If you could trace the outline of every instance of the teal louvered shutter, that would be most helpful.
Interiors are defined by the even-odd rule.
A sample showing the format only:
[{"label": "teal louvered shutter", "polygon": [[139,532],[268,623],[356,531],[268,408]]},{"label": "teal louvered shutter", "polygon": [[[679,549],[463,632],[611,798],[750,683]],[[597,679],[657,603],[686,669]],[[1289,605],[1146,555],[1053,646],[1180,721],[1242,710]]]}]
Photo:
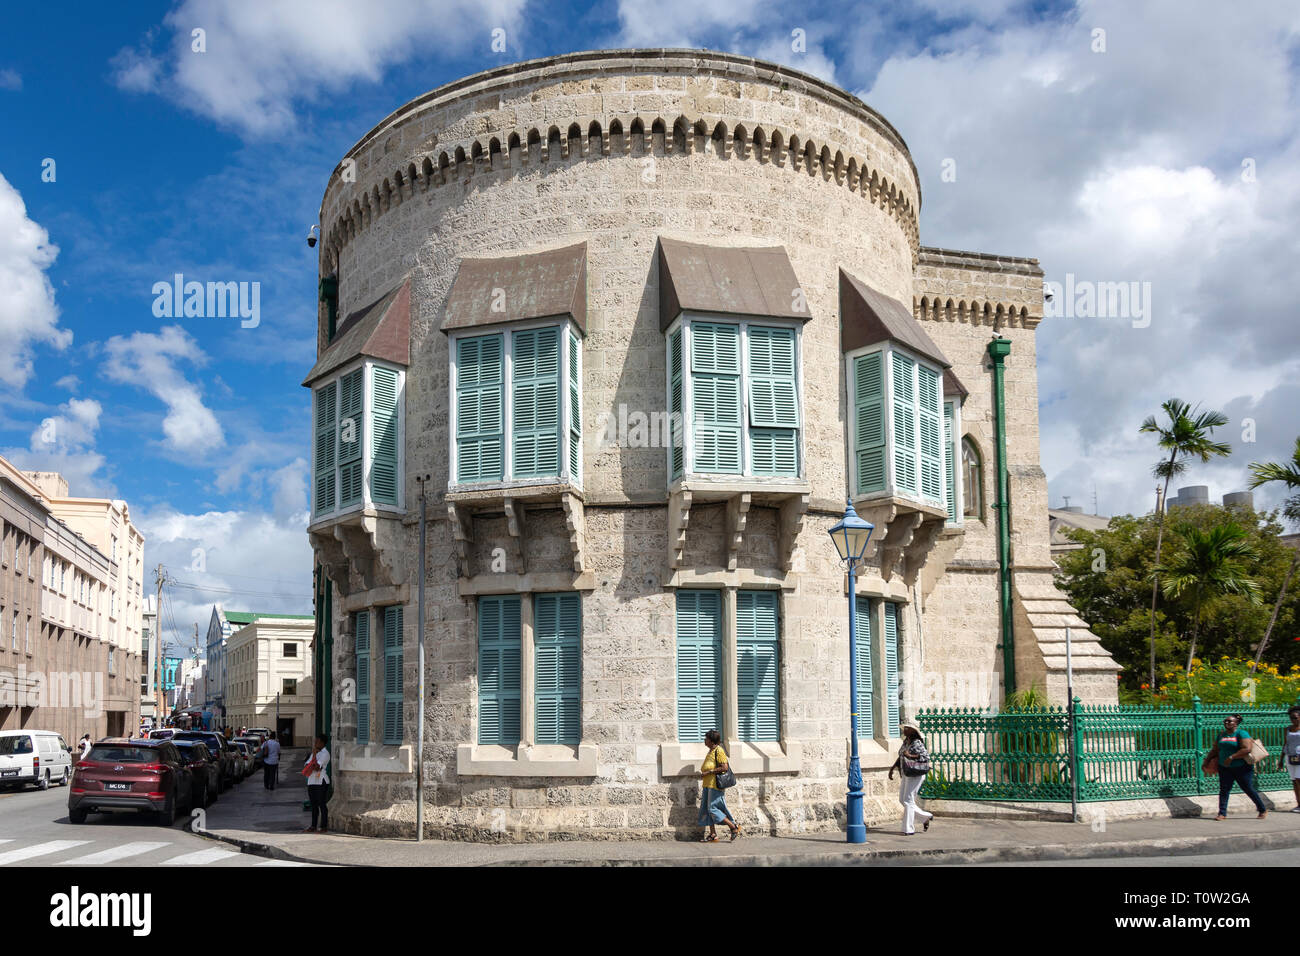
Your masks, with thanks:
[{"label": "teal louvered shutter", "polygon": [[677,670],[677,706],[678,740],[684,742],[701,742],[709,729],[721,730],[721,699],[722,648],[721,595],[716,591],[677,590],[676,602]]},{"label": "teal louvered shutter", "polygon": [[748,330],[750,435],[754,475],[798,477],[798,430],[800,422],[796,376],[796,338],[794,330],[750,326]]},{"label": "teal louvered shutter", "polygon": [[944,405],[944,442],[943,447],[944,461],[945,499],[949,523],[958,522],[956,476],[956,451],[954,445],[954,403],[947,401]]},{"label": "teal louvered shutter", "polygon": [[403,715],[404,693],[403,670],[403,606],[395,605],[383,608],[384,666],[384,691],[383,744],[388,745],[401,745],[403,736]]},{"label": "teal louvered shutter", "polygon": [[692,424],[694,451],[693,470],[697,472],[738,474],[742,472],[739,326],[695,322],[691,327],[691,368]]},{"label": "teal louvered shutter", "polygon": [[858,726],[859,738],[870,738],[874,736],[874,673],[872,651],[872,634],[871,603],[869,598],[855,595],[855,640],[857,656],[858,676],[857,692]]},{"label": "teal louvered shutter", "polygon": [[373,690],[371,680],[372,667],[370,629],[370,610],[364,610],[357,613],[355,623],[356,694],[357,708],[357,744],[366,744],[370,743],[371,729],[372,698]]},{"label": "teal louvered shutter", "polygon": [[364,369],[359,368],[339,379],[338,474],[340,507],[346,507],[363,502],[362,468],[364,421]]},{"label": "teal louvered shutter", "polygon": [[497,335],[458,339],[457,344],[456,428],[457,444],[457,482],[500,481],[503,477],[503,335]]},{"label": "teal louvered shutter", "polygon": [[516,596],[484,596],[479,598],[478,643],[478,695],[479,715],[478,744],[517,745],[520,739],[521,655],[520,597]]},{"label": "teal louvered shutter", "polygon": [[317,389],[315,395],[316,407],[314,458],[315,492],[314,499],[315,513],[320,514],[332,512],[335,506],[336,490],[336,462],[337,388],[335,381]]},{"label": "teal louvered shutter", "polygon": [[921,495],[935,503],[943,502],[943,442],[941,374],[925,366],[918,366],[918,406]]},{"label": "teal louvered shutter", "polygon": [[540,594],[535,597],[534,634],[535,658],[535,706],[536,710],[535,743],[577,745],[581,737],[580,703],[581,609],[580,595],[574,593],[559,594]]},{"label": "teal louvered shutter", "polygon": [[900,731],[899,720],[898,637],[898,603],[886,601],[884,605],[884,616],[885,632],[884,639],[886,711],[888,735],[891,739],[899,737]]},{"label": "teal louvered shutter", "polygon": [[669,417],[670,439],[670,470],[672,479],[679,477],[683,474],[685,466],[685,447],[683,422],[684,402],[683,330],[679,327],[669,338]]},{"label": "teal louvered shutter", "polygon": [[919,492],[917,462],[915,362],[898,352],[891,352],[892,368],[893,455],[894,461],[894,484],[899,491],[916,496]]},{"label": "teal louvered shutter", "polygon": [[579,478],[580,472],[582,441],[581,394],[580,345],[578,337],[571,332],[567,334],[568,344],[568,385],[569,405],[568,466],[570,479],[576,482]]},{"label": "teal louvered shutter", "polygon": [[560,415],[560,372],[559,329],[553,327],[515,332],[512,338],[512,363],[511,386],[513,422],[513,445],[512,478],[550,477],[559,475]]},{"label": "teal louvered shutter", "polygon": [[857,469],[857,490],[860,495],[887,490],[887,446],[885,429],[884,374],[883,354],[878,352],[857,357],[853,361],[855,416],[855,450]]},{"label": "teal louvered shutter", "polygon": [[396,370],[376,365],[372,369],[372,440],[370,486],[371,502],[394,506],[398,504],[400,417],[399,396],[400,374]]},{"label": "teal louvered shutter", "polygon": [[737,591],[737,700],[740,739],[746,741],[779,741],[779,676],[778,601],[775,591]]}]

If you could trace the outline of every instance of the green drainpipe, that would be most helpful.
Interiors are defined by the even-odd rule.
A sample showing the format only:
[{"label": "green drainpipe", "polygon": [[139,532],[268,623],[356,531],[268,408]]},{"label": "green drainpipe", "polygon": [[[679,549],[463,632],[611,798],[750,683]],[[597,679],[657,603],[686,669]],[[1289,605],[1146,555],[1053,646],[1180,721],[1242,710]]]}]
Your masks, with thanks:
[{"label": "green drainpipe", "polygon": [[[332,724],[332,649],[333,639],[332,616],[332,588],[322,566],[317,564],[315,571],[315,615],[316,619],[315,636],[315,734],[324,736],[332,750],[333,741],[330,735]],[[327,800],[333,792],[333,774],[327,791]],[[310,802],[304,801],[304,809],[310,809]]]},{"label": "green drainpipe", "polygon": [[1011,341],[1006,338],[993,338],[986,348],[993,364],[996,485],[996,500],[994,504],[997,513],[1001,640],[1004,662],[1004,699],[1016,691],[1014,630],[1012,606],[1012,581],[1010,567],[1010,511],[1006,454],[1004,360],[1011,350]]}]

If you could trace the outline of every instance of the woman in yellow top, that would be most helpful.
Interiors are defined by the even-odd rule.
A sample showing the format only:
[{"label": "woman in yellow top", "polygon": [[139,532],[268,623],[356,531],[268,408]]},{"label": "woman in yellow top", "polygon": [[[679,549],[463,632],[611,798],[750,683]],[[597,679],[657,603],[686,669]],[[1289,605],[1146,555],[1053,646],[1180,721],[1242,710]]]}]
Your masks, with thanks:
[{"label": "woman in yellow top", "polygon": [[701,768],[703,786],[701,794],[698,825],[709,827],[700,842],[717,842],[719,838],[716,831],[716,823],[724,823],[729,827],[733,843],[741,834],[741,827],[733,821],[725,802],[724,791],[716,786],[716,773],[728,770],[728,758],[724,749],[720,746],[721,736],[717,730],[709,730],[705,736],[705,743],[710,749]]}]

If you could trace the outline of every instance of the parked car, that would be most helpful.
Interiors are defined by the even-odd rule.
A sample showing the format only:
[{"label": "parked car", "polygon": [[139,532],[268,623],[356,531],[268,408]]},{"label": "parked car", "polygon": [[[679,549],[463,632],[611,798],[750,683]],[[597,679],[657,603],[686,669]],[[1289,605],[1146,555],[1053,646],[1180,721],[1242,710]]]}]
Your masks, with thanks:
[{"label": "parked car", "polygon": [[260,735],[249,735],[235,738],[232,742],[238,744],[245,744],[252,753],[254,770],[261,767],[263,763],[263,756],[261,752],[261,747],[264,740]]},{"label": "parked car", "polygon": [[57,732],[33,730],[0,731],[0,785],[21,787],[30,782],[45,791],[53,781],[66,786],[72,773],[71,749]]},{"label": "parked car", "polygon": [[217,755],[221,769],[221,778],[220,789],[223,790],[238,781],[234,752],[223,736],[213,731],[191,731],[181,731],[172,737],[173,741],[194,740],[204,743],[212,754]]},{"label": "parked car", "polygon": [[252,774],[254,767],[253,753],[247,742],[238,739],[230,741],[230,745],[235,748],[239,756],[241,770],[240,771],[240,780],[245,779]]},{"label": "parked car", "polygon": [[74,824],[84,823],[90,811],[136,810],[156,813],[160,824],[167,826],[173,825],[178,808],[192,806],[194,798],[194,776],[175,744],[170,741],[122,738],[105,738],[94,745],[85,758],[77,763],[73,773],[69,795],[69,820]]},{"label": "parked car", "polygon": [[160,728],[149,731],[149,739],[170,739],[178,732],[178,728]]},{"label": "parked car", "polygon": [[217,800],[221,787],[221,770],[219,757],[214,757],[203,742],[191,740],[179,740],[172,742],[194,776],[195,797],[193,802],[194,806],[206,807]]},{"label": "parked car", "polygon": [[269,728],[261,727],[247,729],[248,734],[257,734],[262,736],[263,740],[268,739],[275,736],[275,732]]}]

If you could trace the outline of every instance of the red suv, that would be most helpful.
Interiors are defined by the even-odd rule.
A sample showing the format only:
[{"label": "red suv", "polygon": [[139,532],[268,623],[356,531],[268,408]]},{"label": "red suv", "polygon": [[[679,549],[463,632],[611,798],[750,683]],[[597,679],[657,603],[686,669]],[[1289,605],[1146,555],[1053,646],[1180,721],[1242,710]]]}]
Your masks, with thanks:
[{"label": "red suv", "polygon": [[121,738],[106,738],[93,745],[86,757],[76,764],[69,793],[69,820],[74,824],[84,823],[89,812],[130,809],[157,812],[159,823],[165,826],[173,825],[178,807],[191,807],[194,795],[193,772],[171,741]]}]

